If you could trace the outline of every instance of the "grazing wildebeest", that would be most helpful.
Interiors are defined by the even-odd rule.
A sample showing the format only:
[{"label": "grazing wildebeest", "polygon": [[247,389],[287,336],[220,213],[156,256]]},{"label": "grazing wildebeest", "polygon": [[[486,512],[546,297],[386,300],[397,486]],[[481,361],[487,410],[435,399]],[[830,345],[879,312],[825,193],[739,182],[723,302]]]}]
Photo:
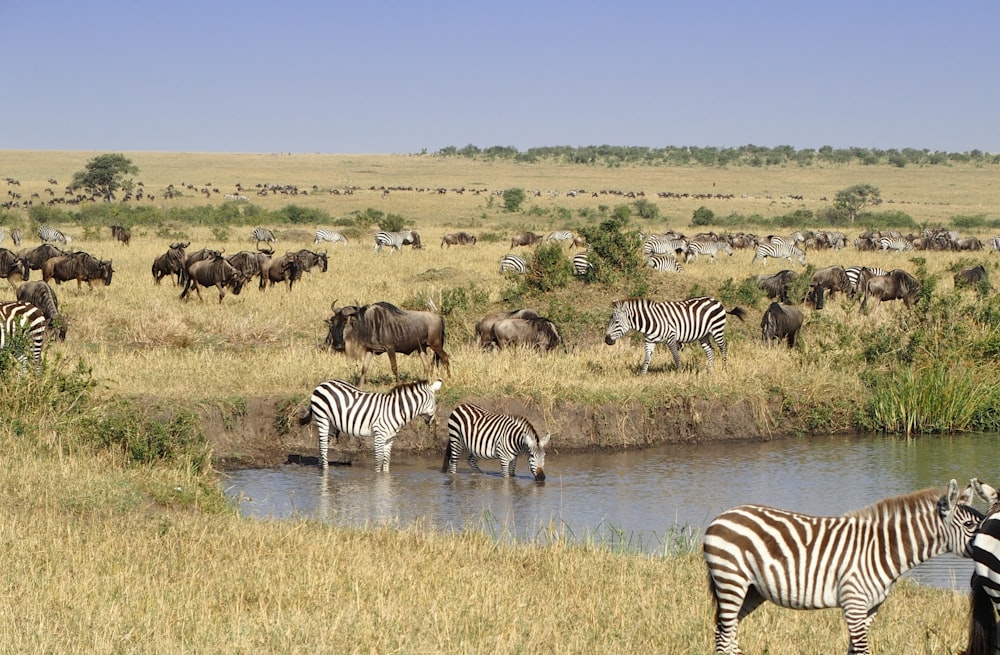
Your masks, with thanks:
[{"label": "grazing wildebeest", "polygon": [[759,287],[765,291],[769,299],[777,298],[781,302],[789,303],[789,298],[788,294],[790,286],[797,276],[796,272],[786,269],[771,275],[758,275],[756,279]]},{"label": "grazing wildebeest", "polygon": [[78,290],[82,288],[82,283],[87,282],[91,290],[95,282],[107,286],[111,284],[113,272],[112,260],[100,260],[85,252],[79,251],[73,253],[47,259],[42,268],[43,281],[47,282],[51,279],[55,280],[57,284],[75,279],[78,284]]},{"label": "grazing wildebeest", "polygon": [[796,336],[803,323],[803,313],[796,307],[776,302],[772,302],[763,315],[761,324],[762,338],[769,346],[775,340],[786,339],[789,348],[794,347]]},{"label": "grazing wildebeest", "polygon": [[464,232],[460,232],[456,233],[450,233],[443,236],[441,245],[442,249],[446,245],[450,248],[451,245],[475,245],[477,240],[475,236]]},{"label": "grazing wildebeest", "polygon": [[41,270],[44,264],[48,259],[59,256],[69,254],[57,247],[47,243],[36,247],[19,251],[18,256],[28,262],[29,268],[36,270]]},{"label": "grazing wildebeest", "polygon": [[261,266],[259,289],[263,290],[268,286],[272,286],[277,282],[286,282],[288,291],[291,291],[294,282],[301,279],[302,269],[301,262],[295,253],[288,253],[276,258],[272,258]]},{"label": "grazing wildebeest", "polygon": [[835,265],[823,268],[816,271],[812,278],[812,283],[821,285],[824,290],[828,292],[830,297],[833,298],[837,292],[848,294],[851,288],[850,280],[849,280],[844,267]]},{"label": "grazing wildebeest", "polygon": [[41,310],[48,322],[49,328],[59,341],[65,340],[67,329],[65,321],[60,315],[57,298],[53,289],[43,281],[30,281],[19,286],[16,295],[18,301],[30,303]]},{"label": "grazing wildebeest", "polygon": [[[338,352],[344,352],[350,356],[363,358],[359,384],[363,386],[372,356],[387,352],[395,379],[399,382],[396,354],[418,353],[429,377],[433,364],[444,366],[446,372],[450,372],[449,358],[444,349],[445,335],[445,326],[443,317],[431,312],[403,310],[387,302],[379,302],[362,306],[346,306],[336,310],[334,301],[330,308],[335,312],[326,322],[329,328],[325,343]],[[434,352],[432,360],[428,362],[427,353],[428,348]]]},{"label": "grazing wildebeest", "polygon": [[976,237],[964,237],[956,240],[954,247],[957,250],[973,250],[977,251],[983,249],[983,245],[980,239]]},{"label": "grazing wildebeest", "polygon": [[549,319],[541,317],[533,318],[506,318],[498,320],[493,326],[491,332],[491,343],[499,350],[512,346],[521,346],[546,351],[554,349],[560,342],[560,337],[554,325]]},{"label": "grazing wildebeest", "polygon": [[239,295],[246,281],[240,272],[235,268],[219,253],[211,258],[195,261],[186,269],[185,286],[180,296],[181,299],[186,299],[193,288],[201,301],[203,299],[200,292],[200,287],[208,287],[215,286],[219,293],[219,302],[221,303],[224,297],[226,288],[230,288],[234,295]]},{"label": "grazing wildebeest", "polygon": [[984,266],[980,264],[974,267],[965,269],[954,274],[954,284],[956,288],[967,286],[973,286],[977,285],[984,280],[988,280],[987,272]]},{"label": "grazing wildebeest", "polygon": [[110,227],[113,238],[114,238],[124,245],[129,245],[131,237],[131,230],[121,225],[114,225]]},{"label": "grazing wildebeest", "polygon": [[305,249],[300,249],[295,255],[298,259],[301,270],[306,273],[311,273],[313,269],[318,269],[322,272],[327,272],[329,259],[327,252],[316,252]]},{"label": "grazing wildebeest", "polygon": [[475,325],[475,331],[478,336],[480,348],[487,349],[492,347],[492,329],[495,323],[503,319],[512,318],[519,318],[526,319],[539,317],[538,313],[530,309],[523,308],[509,311],[488,314],[482,317]]},{"label": "grazing wildebeest", "polygon": [[270,259],[274,251],[260,249],[256,252],[248,251],[241,251],[225,258],[235,268],[240,271],[245,280],[249,280],[256,276],[260,275],[262,269]]},{"label": "grazing wildebeest", "polygon": [[523,232],[525,233],[517,235],[511,239],[511,248],[518,246],[531,246],[541,241],[543,237],[530,231]]},{"label": "grazing wildebeest", "polygon": [[167,252],[160,255],[155,258],[151,268],[152,275],[156,284],[160,284],[162,278],[168,275],[176,276],[175,282],[175,286],[181,283],[182,274],[186,257],[185,248],[189,246],[191,242],[175,242],[169,246]]},{"label": "grazing wildebeest", "polygon": [[30,275],[30,268],[27,261],[12,251],[0,247],[0,277],[6,278],[13,289],[16,289],[16,284],[28,280]]},{"label": "grazing wildebeest", "polygon": [[915,277],[901,269],[894,269],[886,275],[870,277],[864,285],[863,297],[860,309],[865,312],[869,298],[874,298],[877,306],[883,301],[902,299],[906,307],[910,308],[921,289],[921,284]]}]

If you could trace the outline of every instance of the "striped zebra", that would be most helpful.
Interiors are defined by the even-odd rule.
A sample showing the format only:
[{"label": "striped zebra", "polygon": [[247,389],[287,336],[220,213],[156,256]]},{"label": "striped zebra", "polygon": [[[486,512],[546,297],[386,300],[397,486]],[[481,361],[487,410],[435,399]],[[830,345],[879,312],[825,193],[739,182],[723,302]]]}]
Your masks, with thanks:
[{"label": "striped zebra", "polygon": [[988,242],[988,249],[992,251],[1000,251],[1000,236],[993,236]]},{"label": "striped zebra", "polygon": [[878,241],[880,249],[884,252],[890,250],[895,252],[910,251],[915,249],[912,242],[903,237],[881,237]]},{"label": "striped zebra", "polygon": [[540,439],[534,428],[528,420],[522,417],[491,412],[475,404],[464,403],[455,407],[448,418],[448,442],[446,447],[442,472],[455,473],[460,455],[465,450],[471,468],[477,472],[482,473],[478,465],[478,459],[500,459],[502,477],[514,477],[517,457],[522,454],[527,455],[531,472],[536,481],[544,481],[545,448],[550,438],[549,433]]},{"label": "striped zebra", "polygon": [[647,373],[655,344],[666,342],[674,361],[675,367],[680,368],[679,348],[681,344],[698,341],[708,357],[707,371],[711,371],[715,357],[712,342],[719,348],[724,368],[727,356],[727,345],[724,339],[724,331],[727,314],[732,314],[742,320],[746,312],[737,306],[728,312],[719,301],[710,297],[699,297],[686,300],[659,302],[646,299],[627,299],[614,302],[612,315],[606,331],[605,344],[612,345],[628,332],[637,331],[645,335],[645,355],[640,370],[640,376]]},{"label": "striped zebra", "polygon": [[314,241],[314,245],[323,242],[328,242],[332,243],[343,242],[345,245],[349,243],[347,238],[340,232],[332,230],[325,230],[321,229],[316,231]]},{"label": "striped zebra", "polygon": [[846,275],[848,280],[848,295],[853,298],[861,288],[863,282],[871,277],[888,275],[888,271],[878,267],[852,266],[844,269]]},{"label": "striped zebra", "polygon": [[717,253],[721,251],[731,256],[733,255],[733,250],[727,241],[693,241],[689,243],[685,252],[685,263],[696,261],[699,255],[709,255],[713,263],[715,262]]},{"label": "striped zebra", "polygon": [[683,271],[683,267],[673,255],[657,255],[647,257],[646,262],[647,266],[657,271],[666,272],[679,272]]},{"label": "striped zebra", "polygon": [[761,261],[762,265],[766,265],[766,258],[785,259],[791,262],[793,257],[797,259],[800,265],[805,266],[805,253],[799,248],[791,243],[784,241],[771,241],[773,242],[759,244],[756,249],[755,255],[751,264]]},{"label": "striped zebra", "polygon": [[574,255],[572,259],[572,265],[574,270],[574,274],[579,277],[585,277],[594,267],[590,261],[587,252],[581,252]]},{"label": "striped zebra", "polygon": [[375,243],[374,250],[381,253],[383,247],[389,247],[391,251],[401,251],[403,245],[414,243],[413,234],[413,230],[405,230],[397,232],[381,231],[376,233],[374,239]]},{"label": "striped zebra", "polygon": [[15,246],[20,246],[22,241],[22,231],[18,228],[13,228],[10,232],[10,236]]},{"label": "striped zebra", "polygon": [[300,425],[306,425],[315,417],[318,432],[319,466],[327,469],[329,437],[331,431],[336,441],[341,433],[361,438],[373,437],[374,441],[375,472],[388,472],[391,450],[395,438],[402,426],[418,416],[423,417],[428,425],[434,417],[436,408],[436,392],[442,387],[441,379],[431,383],[423,381],[400,384],[386,393],[373,393],[362,391],[353,385],[341,380],[329,380],[318,385],[311,395],[309,412],[299,419]]},{"label": "striped zebra", "polygon": [[949,552],[965,556],[982,515],[968,505],[974,493],[971,483],[960,496],[958,484],[952,479],[944,496],[935,488],[885,499],[862,509],[837,517],[818,517],[757,505],[743,505],[724,512],[708,525],[703,540],[703,555],[708,567],[710,591],[715,603],[715,647],[717,653],[740,654],[736,634],[739,621],[766,600],[787,608],[798,609],[841,608],[848,627],[850,640],[849,654],[869,654],[867,632],[875,613],[886,598],[893,582],[908,569],[934,556]]},{"label": "striped zebra", "polygon": [[644,241],[642,247],[642,252],[644,256],[649,257],[655,255],[670,254],[682,252],[686,251],[688,244],[687,239],[673,237],[660,234],[654,234],[647,237]]},{"label": "striped zebra", "polygon": [[37,234],[40,240],[44,242],[58,242],[64,245],[68,242],[67,238],[60,230],[47,226],[40,226],[37,231]]},{"label": "striped zebra", "polygon": [[[40,371],[42,349],[44,341],[45,332],[48,322],[42,311],[30,303],[24,302],[0,302],[0,352],[8,352],[18,360],[26,369],[29,352],[36,369]],[[20,334],[30,343],[21,343]]]},{"label": "striped zebra", "polygon": [[546,238],[545,242],[557,242],[561,244],[584,245],[581,239],[575,235],[572,231],[565,230],[551,232]]},{"label": "striped zebra", "polygon": [[261,242],[266,243],[270,248],[277,240],[272,231],[268,228],[258,227],[253,230],[251,240],[255,241],[257,248]]},{"label": "striped zebra", "polygon": [[973,485],[978,495],[985,500],[990,506],[971,544],[971,556],[974,562],[974,570],[971,581],[970,615],[969,634],[966,655],[993,655],[997,646],[996,621],[996,612],[1000,610],[1000,493],[993,487],[974,480]]},{"label": "striped zebra", "polygon": [[523,274],[527,273],[527,263],[525,259],[516,255],[506,255],[501,258],[499,266],[499,273],[502,274],[506,273]]}]

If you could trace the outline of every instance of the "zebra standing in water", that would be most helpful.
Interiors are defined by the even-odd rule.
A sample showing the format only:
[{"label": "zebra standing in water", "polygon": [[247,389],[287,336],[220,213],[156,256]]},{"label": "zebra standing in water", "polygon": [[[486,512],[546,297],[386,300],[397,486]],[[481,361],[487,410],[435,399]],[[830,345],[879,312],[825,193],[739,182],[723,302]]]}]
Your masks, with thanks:
[{"label": "zebra standing in water", "polygon": [[974,571],[971,581],[971,587],[969,635],[966,655],[994,655],[996,646],[996,612],[1000,610],[1000,493],[990,485],[980,483],[978,479],[973,481],[973,485],[978,495],[991,505],[970,545],[971,555],[974,562]]},{"label": "zebra standing in water", "polygon": [[755,254],[751,264],[761,261],[762,265],[766,265],[766,261],[768,257],[778,259],[785,259],[791,262],[792,258],[795,257],[801,266],[805,266],[805,252],[793,244],[785,241],[780,238],[774,238],[772,242],[759,244],[756,249]]},{"label": "zebra standing in water", "polygon": [[388,472],[391,450],[395,437],[403,426],[417,416],[423,417],[428,425],[435,415],[436,405],[436,392],[442,387],[441,379],[431,383],[424,381],[400,384],[386,393],[372,393],[363,391],[348,383],[340,380],[331,380],[322,383],[315,388],[311,396],[309,412],[299,419],[300,425],[307,425],[314,416],[317,424],[320,468],[326,469],[328,465],[329,434],[332,430],[336,441],[341,433],[361,438],[373,437],[374,441],[375,472]]},{"label": "zebra standing in water", "polygon": [[442,472],[456,473],[458,459],[464,449],[468,454],[468,461],[472,469],[480,473],[478,459],[500,459],[502,477],[514,477],[517,457],[522,454],[528,455],[530,471],[536,481],[544,481],[545,448],[550,440],[550,434],[540,439],[531,423],[526,418],[492,412],[470,403],[457,405],[448,418],[448,438]]},{"label": "zebra standing in water", "polygon": [[[29,352],[36,369],[41,370],[41,357],[46,329],[48,322],[42,311],[30,303],[24,302],[0,302],[0,352],[9,351],[26,369]],[[18,334],[25,334],[30,343],[25,345],[24,352],[19,349]]]},{"label": "zebra standing in water", "polygon": [[40,226],[38,229],[37,234],[40,240],[44,242],[58,242],[64,245],[68,242],[67,238],[60,230],[47,226]]},{"label": "zebra standing in water", "polygon": [[315,235],[314,244],[318,244],[321,242],[328,242],[332,243],[343,242],[346,246],[348,243],[348,239],[340,232],[332,230],[325,230],[321,229],[316,231]]},{"label": "zebra standing in water", "polygon": [[968,505],[975,491],[971,483],[960,496],[958,484],[952,479],[944,496],[935,488],[885,499],[862,509],[837,517],[818,517],[757,505],[743,505],[724,512],[708,525],[703,540],[703,554],[709,571],[709,584],[715,607],[715,647],[717,653],[740,654],[736,634],[739,621],[766,600],[791,609],[841,608],[850,634],[849,654],[868,655],[867,632],[875,613],[886,598],[893,582],[914,566],[934,556],[950,552],[968,557],[968,547],[983,515]]},{"label": "zebra standing in water", "polygon": [[259,243],[264,242],[268,247],[272,247],[277,240],[272,231],[269,229],[261,227],[256,227],[253,232],[251,240],[255,241],[257,247],[259,248]]},{"label": "zebra standing in water", "polygon": [[506,255],[501,258],[499,268],[499,273],[503,274],[508,272],[516,274],[525,274],[527,271],[527,263],[525,259],[516,255]]},{"label": "zebra standing in water", "polygon": [[733,255],[733,250],[727,241],[693,241],[688,244],[685,254],[685,263],[697,260],[698,256],[704,254],[709,255],[713,263],[715,262],[717,253],[721,251],[731,256]]},{"label": "zebra standing in water", "polygon": [[743,320],[745,313],[739,306],[727,311],[719,300],[709,297],[699,297],[685,300],[660,302],[645,299],[626,299],[613,302],[613,312],[606,331],[605,344],[612,345],[628,332],[637,331],[645,335],[645,354],[639,375],[646,375],[656,343],[666,342],[674,361],[676,369],[680,367],[679,348],[681,344],[698,341],[708,357],[707,371],[711,371],[715,357],[712,342],[719,348],[724,368],[727,356],[727,345],[724,339],[724,331],[727,314],[732,314]]}]

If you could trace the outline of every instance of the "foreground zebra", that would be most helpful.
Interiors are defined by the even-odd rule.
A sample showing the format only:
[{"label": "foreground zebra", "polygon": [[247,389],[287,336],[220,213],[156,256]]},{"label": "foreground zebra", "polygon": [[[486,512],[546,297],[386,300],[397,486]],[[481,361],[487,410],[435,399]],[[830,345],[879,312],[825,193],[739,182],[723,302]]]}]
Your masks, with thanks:
[{"label": "foreground zebra", "polygon": [[499,266],[499,273],[502,274],[506,273],[523,274],[527,273],[527,263],[525,259],[516,255],[506,255],[501,258]]},{"label": "foreground zebra", "polygon": [[347,238],[342,233],[332,230],[321,230],[316,230],[314,241],[314,245],[323,242],[328,242],[333,243],[342,242],[346,245],[349,243]]},{"label": "foreground zebra", "polygon": [[971,556],[974,562],[974,571],[971,581],[970,612],[969,634],[966,655],[994,655],[996,646],[996,611],[1000,610],[1000,495],[997,490],[989,485],[974,480],[973,485],[979,495],[991,505],[971,544]]},{"label": "foreground zebra", "polygon": [[517,457],[522,454],[528,455],[531,473],[536,481],[544,481],[545,448],[550,440],[550,434],[540,439],[531,423],[526,418],[492,412],[470,403],[457,405],[448,418],[448,442],[446,447],[442,472],[456,473],[458,460],[463,450],[467,452],[469,465],[473,470],[482,473],[478,466],[478,459],[500,459],[502,477],[514,477]]},{"label": "foreground zebra", "polygon": [[641,375],[646,375],[656,343],[666,342],[674,361],[676,369],[680,367],[679,348],[681,344],[698,341],[707,355],[708,360],[707,371],[711,371],[715,357],[712,342],[719,348],[724,368],[727,356],[727,345],[724,339],[724,331],[727,314],[733,314],[742,321],[746,313],[739,306],[727,311],[719,300],[709,297],[699,297],[686,300],[659,302],[646,299],[626,299],[613,302],[613,312],[606,331],[605,344],[612,345],[628,332],[637,331],[645,335],[645,355],[640,370]]},{"label": "foreground zebra", "polygon": [[867,635],[874,614],[887,597],[890,587],[905,571],[934,556],[950,552],[965,557],[982,515],[968,505],[975,491],[971,483],[960,496],[958,483],[952,479],[944,496],[935,488],[885,499],[862,509],[838,517],[819,517],[756,505],[743,505],[724,512],[708,525],[703,542],[703,554],[708,567],[710,591],[715,603],[715,647],[717,653],[740,654],[736,634],[739,621],[766,600],[791,609],[841,608],[850,634],[849,654],[869,654]]},{"label": "foreground zebra", "polygon": [[361,438],[373,437],[374,441],[375,472],[388,472],[391,450],[395,437],[403,426],[417,416],[423,417],[428,425],[435,415],[436,405],[436,391],[442,387],[441,379],[431,383],[424,381],[400,384],[386,393],[372,393],[363,391],[343,380],[329,380],[318,385],[311,395],[309,411],[299,419],[300,425],[306,425],[315,417],[318,432],[319,466],[325,469],[328,465],[329,433],[333,432],[336,441],[341,433]]},{"label": "foreground zebra", "polygon": [[[37,371],[41,369],[41,357],[46,327],[48,322],[42,311],[30,303],[24,302],[0,302],[0,353],[7,351],[26,367],[29,353]],[[25,335],[28,341],[27,345],[20,343],[20,335]]]},{"label": "foreground zebra", "polygon": [[269,229],[261,227],[254,228],[251,239],[253,240],[258,248],[261,242],[265,243],[270,248],[277,240],[272,231]]}]

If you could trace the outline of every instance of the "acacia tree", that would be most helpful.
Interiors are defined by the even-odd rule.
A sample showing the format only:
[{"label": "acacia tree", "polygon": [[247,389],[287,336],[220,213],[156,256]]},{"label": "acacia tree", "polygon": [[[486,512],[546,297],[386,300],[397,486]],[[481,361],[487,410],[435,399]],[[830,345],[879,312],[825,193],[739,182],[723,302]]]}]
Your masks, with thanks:
[{"label": "acacia tree", "polygon": [[871,184],[858,184],[838,191],[835,196],[834,203],[835,208],[846,210],[848,212],[851,223],[855,221],[857,214],[864,208],[870,206],[876,206],[882,203],[879,189]]},{"label": "acacia tree", "polygon": [[139,173],[139,168],[133,164],[131,160],[119,153],[107,153],[95,157],[86,164],[84,170],[74,173],[70,188],[74,190],[82,188],[92,191],[96,195],[100,195],[107,202],[113,201],[116,190],[123,188],[127,190],[131,189],[132,181],[125,176]]}]

